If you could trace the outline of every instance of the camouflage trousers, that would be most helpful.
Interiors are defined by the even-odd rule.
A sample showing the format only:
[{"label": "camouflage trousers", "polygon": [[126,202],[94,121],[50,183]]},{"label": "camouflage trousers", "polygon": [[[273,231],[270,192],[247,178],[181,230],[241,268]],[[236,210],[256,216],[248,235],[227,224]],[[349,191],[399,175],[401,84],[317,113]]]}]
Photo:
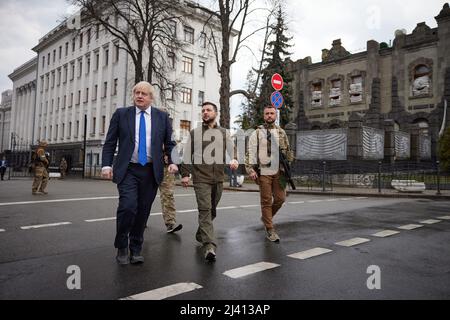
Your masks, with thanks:
[{"label": "camouflage trousers", "polygon": [[159,187],[161,204],[164,221],[166,225],[176,224],[176,212],[174,196],[175,179],[175,175],[168,173],[168,168],[166,165],[164,168],[164,178],[162,182]]},{"label": "camouflage trousers", "polygon": [[36,166],[34,170],[34,178],[32,186],[32,192],[45,191],[49,179],[49,175],[47,169],[43,166]]}]

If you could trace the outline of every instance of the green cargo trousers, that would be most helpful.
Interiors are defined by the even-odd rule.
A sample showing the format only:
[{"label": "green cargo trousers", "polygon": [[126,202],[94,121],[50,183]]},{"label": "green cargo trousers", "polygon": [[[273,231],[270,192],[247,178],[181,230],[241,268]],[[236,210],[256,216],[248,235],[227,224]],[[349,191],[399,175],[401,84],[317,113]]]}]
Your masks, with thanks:
[{"label": "green cargo trousers", "polygon": [[216,216],[216,208],[221,198],[223,189],[223,182],[214,184],[202,183],[198,183],[194,184],[194,188],[196,196],[199,214],[198,220],[199,224],[196,235],[196,240],[201,243],[202,243],[206,250],[211,247],[215,249],[217,247],[217,243],[214,232],[213,221]]}]

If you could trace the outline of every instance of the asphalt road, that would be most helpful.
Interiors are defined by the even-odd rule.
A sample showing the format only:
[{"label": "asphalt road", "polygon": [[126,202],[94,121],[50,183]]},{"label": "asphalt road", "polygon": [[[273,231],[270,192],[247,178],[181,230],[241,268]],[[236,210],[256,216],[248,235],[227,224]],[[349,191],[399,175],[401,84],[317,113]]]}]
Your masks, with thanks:
[{"label": "asphalt road", "polygon": [[[450,299],[450,203],[416,199],[396,199],[291,195],[275,219],[281,242],[277,244],[266,241],[260,219],[259,194],[248,192],[224,192],[215,225],[218,240],[217,259],[216,263],[206,263],[194,236],[197,225],[197,212],[193,189],[176,188],[176,204],[178,212],[178,222],[183,224],[183,229],[177,234],[166,234],[158,197],[154,204],[146,233],[143,254],[147,261],[142,265],[116,265],[113,243],[115,232],[115,212],[117,204],[117,192],[114,184],[104,181],[50,180],[49,196],[32,196],[30,180],[1,181],[0,189],[0,299],[100,299],[115,300],[125,298],[183,300],[250,300],[351,299]],[[346,246],[341,242],[361,237],[359,244]],[[412,224],[421,226],[410,231],[402,227]],[[399,232],[394,234],[375,234],[386,230]],[[78,285],[82,288],[69,290],[68,284]],[[76,271],[67,272],[70,266],[75,266]]]}]

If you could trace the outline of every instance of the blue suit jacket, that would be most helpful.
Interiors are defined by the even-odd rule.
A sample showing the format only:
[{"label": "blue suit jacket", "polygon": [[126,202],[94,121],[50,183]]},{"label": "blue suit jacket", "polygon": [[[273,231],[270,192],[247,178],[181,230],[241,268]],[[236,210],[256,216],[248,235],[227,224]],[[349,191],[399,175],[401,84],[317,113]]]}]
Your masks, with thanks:
[{"label": "blue suit jacket", "polygon": [[[119,184],[124,178],[135,147],[135,134],[136,106],[120,108],[115,111],[111,119],[109,128],[102,152],[102,167],[109,166],[113,166],[113,182]],[[171,140],[172,136],[172,127],[167,113],[152,107],[151,110],[151,155],[153,162],[153,168],[155,179],[158,185],[162,182],[164,175],[164,154],[168,155],[169,159],[169,165],[172,161],[170,155],[176,143]],[[119,143],[118,155],[114,158],[117,142]]]}]

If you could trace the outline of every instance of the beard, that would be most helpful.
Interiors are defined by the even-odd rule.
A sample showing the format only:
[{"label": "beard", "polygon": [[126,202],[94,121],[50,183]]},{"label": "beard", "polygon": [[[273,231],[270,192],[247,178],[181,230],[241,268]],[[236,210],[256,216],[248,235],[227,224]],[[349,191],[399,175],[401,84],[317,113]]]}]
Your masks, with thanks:
[{"label": "beard", "polygon": [[265,121],[267,124],[271,124],[275,123],[275,119],[269,119]]},{"label": "beard", "polygon": [[203,121],[203,123],[208,124],[210,124],[214,122],[216,118],[210,118],[206,119],[202,119]]}]

